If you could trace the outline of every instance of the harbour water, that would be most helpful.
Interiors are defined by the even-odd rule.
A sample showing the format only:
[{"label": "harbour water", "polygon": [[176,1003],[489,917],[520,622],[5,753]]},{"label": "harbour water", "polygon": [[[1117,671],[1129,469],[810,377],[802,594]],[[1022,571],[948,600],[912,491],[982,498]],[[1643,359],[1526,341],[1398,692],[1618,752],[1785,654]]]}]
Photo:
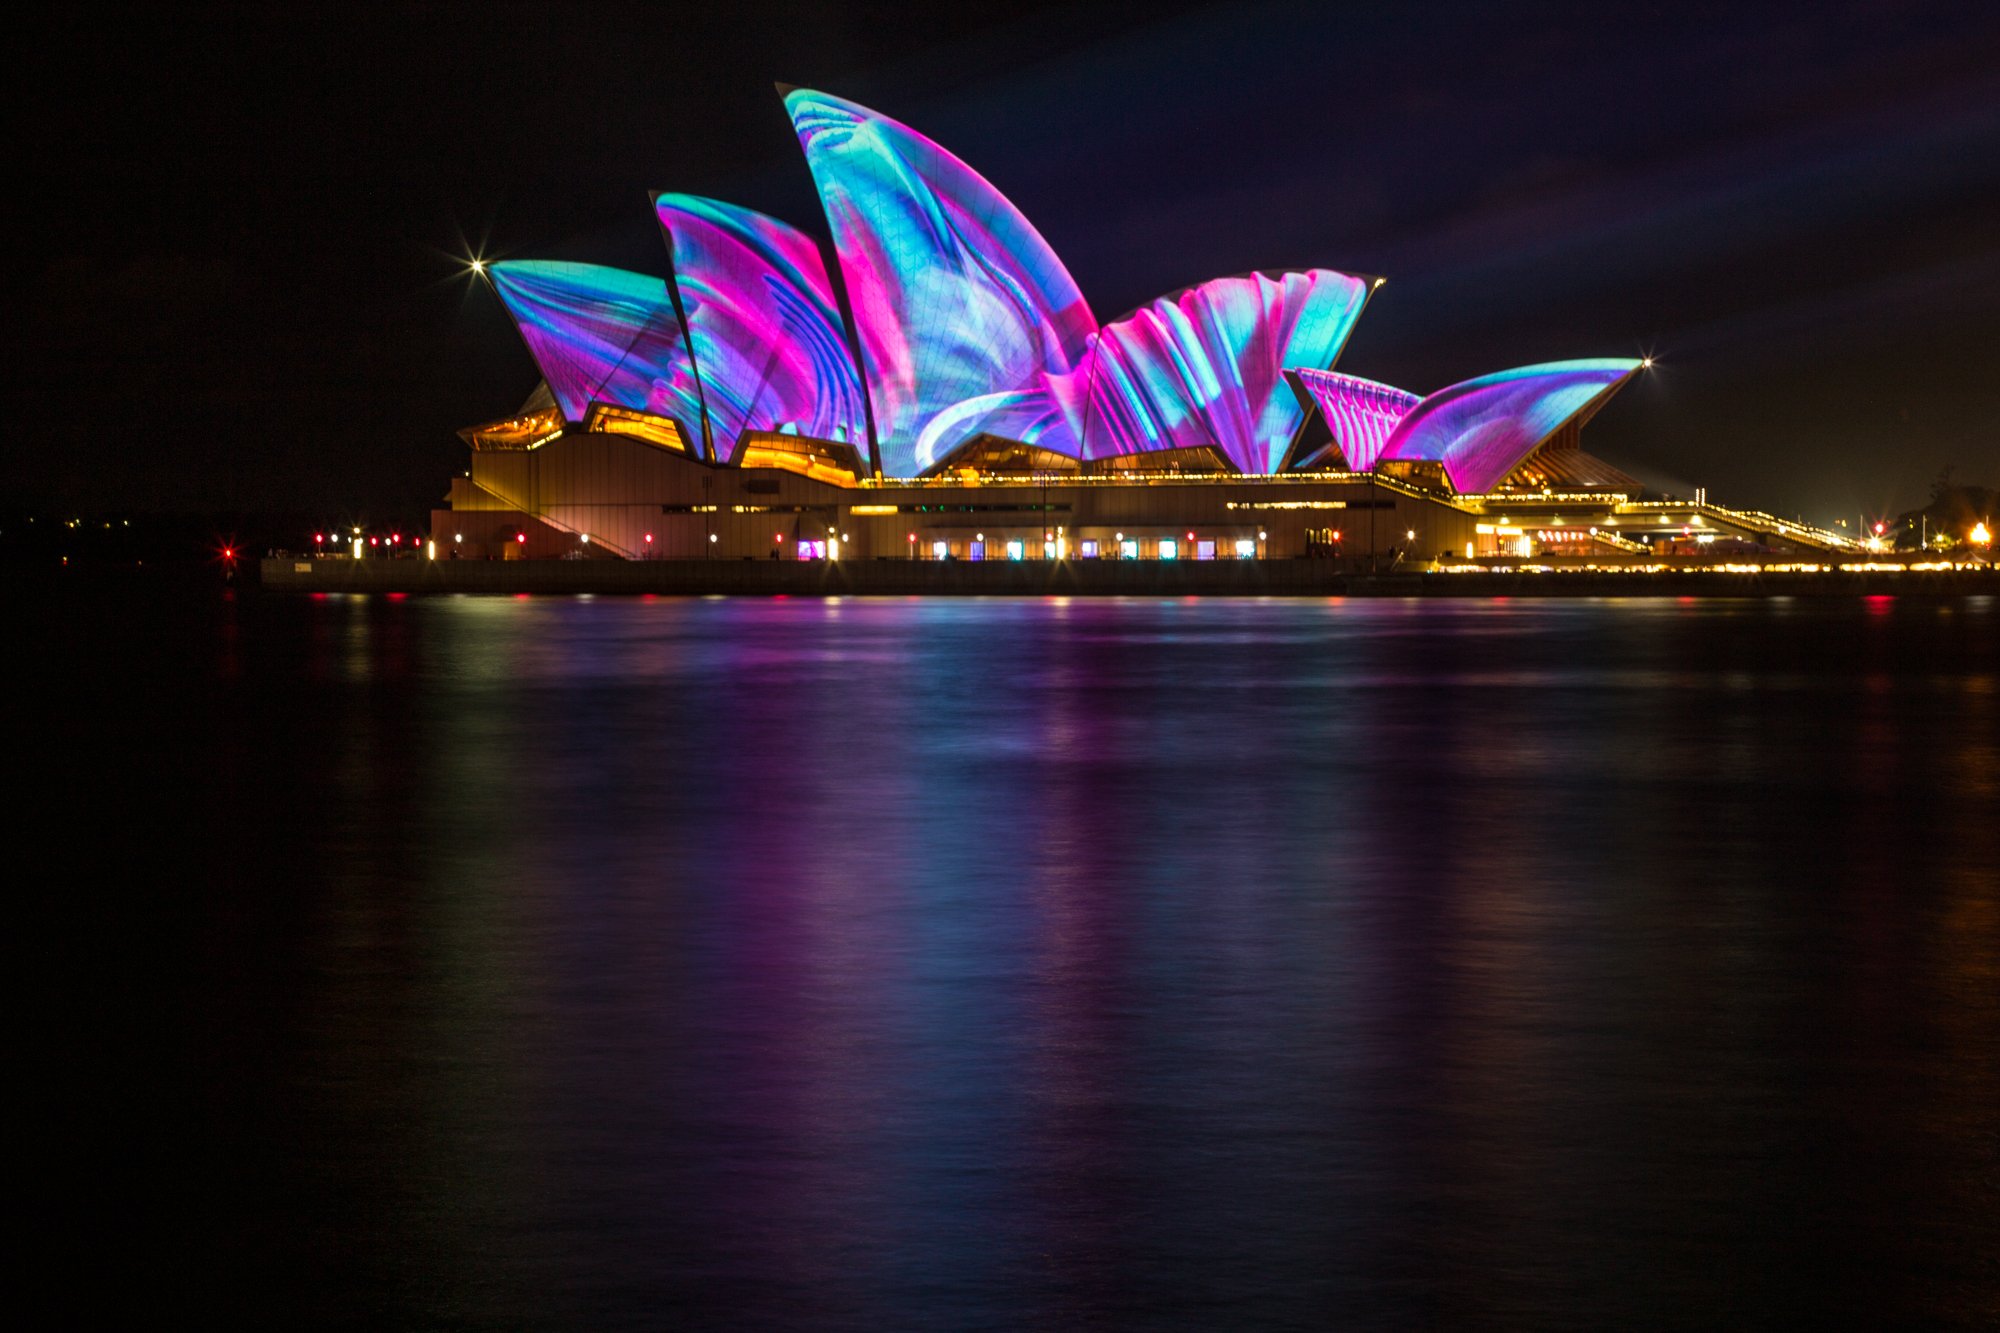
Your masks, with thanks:
[{"label": "harbour water", "polygon": [[1986,1326],[2000,1313],[2000,613],[1992,598],[1751,600],[300,598],[106,587],[17,601],[36,690],[9,725],[38,770],[25,839],[54,855],[21,888],[48,920],[30,1046],[40,1166],[29,1214],[87,1266],[68,1302],[301,1325],[728,1329],[1513,1327]]}]

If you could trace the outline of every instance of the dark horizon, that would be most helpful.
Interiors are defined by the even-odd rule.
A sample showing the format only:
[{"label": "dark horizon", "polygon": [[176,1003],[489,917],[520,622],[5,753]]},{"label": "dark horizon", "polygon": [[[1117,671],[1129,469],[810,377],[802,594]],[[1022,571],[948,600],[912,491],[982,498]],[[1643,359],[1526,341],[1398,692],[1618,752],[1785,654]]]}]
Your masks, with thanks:
[{"label": "dark horizon", "polygon": [[464,459],[453,430],[512,410],[538,378],[498,302],[465,278],[466,256],[573,258],[665,271],[646,192],[673,188],[742,202],[823,234],[823,219],[772,83],[815,85],[919,127],[991,179],[1044,232],[1102,318],[1203,278],[1255,268],[1319,265],[1391,278],[1358,326],[1340,367],[1424,392],[1486,370],[1564,357],[1652,354],[1659,365],[1589,428],[1586,446],[1651,483],[1815,520],[1912,508],[1947,465],[1966,483],[2000,482],[2000,263],[1989,211],[2000,190],[2000,18],[1949,5],[1857,6],[1817,16],[1736,7],[1582,17],[1554,6],[1498,19],[1469,4],[1392,14],[1282,6],[1028,6],[975,6],[914,26],[888,5],[764,6],[758,15],[632,8],[435,9],[397,21],[313,13],[201,27],[69,11],[47,17],[24,107],[31,211],[27,311],[12,333],[21,433],[4,475],[13,503],[138,510],[427,510]]}]

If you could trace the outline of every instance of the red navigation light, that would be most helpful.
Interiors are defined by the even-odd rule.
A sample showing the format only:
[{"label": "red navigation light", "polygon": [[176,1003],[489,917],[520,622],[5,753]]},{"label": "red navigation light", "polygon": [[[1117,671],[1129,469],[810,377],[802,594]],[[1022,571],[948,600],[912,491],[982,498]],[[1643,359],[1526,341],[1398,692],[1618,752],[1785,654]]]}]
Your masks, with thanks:
[{"label": "red navigation light", "polygon": [[400,544],[400,534],[392,534],[392,544]]},{"label": "red navigation light", "polygon": [[1333,540],[1337,542],[1342,540],[1342,534],[1339,530],[1335,530],[1332,534]]},{"label": "red navigation light", "polygon": [[517,532],[516,537],[517,544],[521,543],[525,543],[525,532]]},{"label": "red navigation light", "polygon": [[644,540],[646,544],[652,544],[654,540],[654,535],[649,532],[644,535]]},{"label": "red navigation light", "polygon": [[233,547],[225,546],[222,551],[223,558],[227,561],[233,561],[235,557],[235,552]]},{"label": "red navigation light", "polygon": [[325,539],[324,534],[320,533],[316,533],[314,539],[316,544],[323,544]]},{"label": "red navigation light", "polygon": [[1191,542],[1196,539],[1192,530],[1187,533],[1186,539]]},{"label": "red navigation light", "polygon": [[916,541],[916,534],[912,532],[907,535],[908,542],[913,543]]},{"label": "red navigation light", "polygon": [[1878,535],[1885,533],[1885,524],[1879,521],[1874,524],[1874,532]]},{"label": "red navigation light", "polygon": [[780,543],[784,540],[783,533],[778,533],[774,535],[774,541]]},{"label": "red navigation light", "polygon": [[369,539],[369,545],[374,546],[379,544],[379,538],[372,536]]}]

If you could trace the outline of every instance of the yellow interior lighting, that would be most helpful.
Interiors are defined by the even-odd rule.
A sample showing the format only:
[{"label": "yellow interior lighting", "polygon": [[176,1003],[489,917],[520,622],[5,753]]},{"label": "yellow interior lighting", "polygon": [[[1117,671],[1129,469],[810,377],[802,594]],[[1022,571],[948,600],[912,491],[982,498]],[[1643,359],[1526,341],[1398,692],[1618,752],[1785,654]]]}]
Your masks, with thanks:
[{"label": "yellow interior lighting", "polygon": [[594,432],[627,435],[674,452],[687,453],[686,442],[677,423],[672,419],[600,403],[592,408],[588,429]]},{"label": "yellow interior lighting", "polygon": [[857,480],[851,472],[818,455],[805,454],[758,444],[750,444],[743,451],[739,466],[746,468],[768,467],[785,470],[836,486],[853,487]]},{"label": "yellow interior lighting", "polygon": [[519,451],[537,448],[561,434],[565,425],[559,408],[551,409],[468,428],[458,433],[474,451]]}]

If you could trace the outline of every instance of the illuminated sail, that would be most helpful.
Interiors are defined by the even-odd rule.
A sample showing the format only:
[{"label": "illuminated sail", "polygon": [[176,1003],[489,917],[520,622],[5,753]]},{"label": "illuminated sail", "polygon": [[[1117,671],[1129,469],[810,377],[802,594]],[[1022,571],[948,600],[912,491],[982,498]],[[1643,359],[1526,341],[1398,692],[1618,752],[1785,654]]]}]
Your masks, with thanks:
[{"label": "illuminated sail", "polygon": [[1291,367],[1326,367],[1336,359],[1363,307],[1369,290],[1366,281],[1328,269],[1219,278],[1158,300],[1102,330],[1087,362],[1088,398],[1082,421],[1083,458],[1094,459],[1149,450],[1214,446],[1243,473],[1274,473],[1300,421],[1302,409],[1281,373]]},{"label": "illuminated sail", "polygon": [[1080,362],[1096,321],[1064,266],[1024,216],[983,178],[934,142],[887,117],[827,94],[795,89],[785,100],[825,209],[858,338],[883,473],[894,476],[919,474],[966,437],[928,429],[946,412],[964,413],[964,404],[993,395],[1043,391],[1043,376],[1064,374]]},{"label": "illuminated sail", "polygon": [[700,410],[692,365],[663,279],[596,265],[535,261],[510,261],[488,265],[487,272],[517,326],[566,421],[579,424],[587,421],[591,405],[600,403],[669,418],[677,423],[684,437],[699,437]]},{"label": "illuminated sail", "polygon": [[694,359],[718,454],[726,458],[745,432],[795,434],[867,446],[861,388],[825,267],[816,243],[802,232],[752,210],[689,195],[663,194],[655,197],[656,214],[670,242],[676,287],[687,319]]},{"label": "illuminated sail", "polygon": [[1348,469],[1359,472],[1373,468],[1394,428],[1421,400],[1418,395],[1370,380],[1326,370],[1300,369],[1293,373],[1324,419]]},{"label": "illuminated sail", "polygon": [[1496,485],[1550,435],[1621,385],[1643,363],[1627,359],[1592,359],[1540,364],[1498,372],[1456,384],[1423,398],[1394,428],[1379,455],[1383,461],[1440,461],[1454,489],[1462,493],[1482,493]]}]

